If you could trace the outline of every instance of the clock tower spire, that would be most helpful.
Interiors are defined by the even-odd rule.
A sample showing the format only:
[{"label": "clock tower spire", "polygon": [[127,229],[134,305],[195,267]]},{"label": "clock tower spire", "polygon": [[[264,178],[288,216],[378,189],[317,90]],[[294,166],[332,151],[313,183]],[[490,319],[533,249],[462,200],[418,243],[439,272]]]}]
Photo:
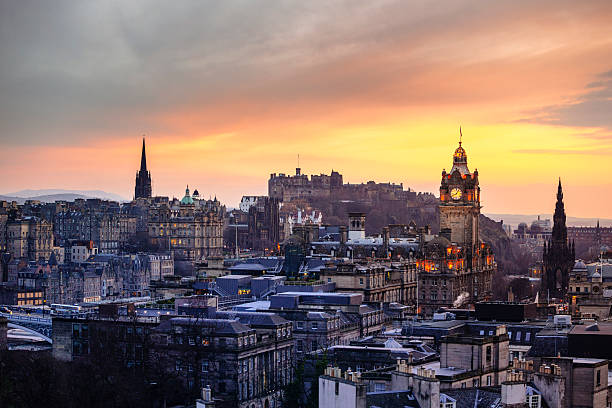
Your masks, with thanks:
[{"label": "clock tower spire", "polygon": [[449,173],[443,170],[440,188],[440,200],[439,204],[440,214],[440,233],[450,236],[450,241],[455,243],[464,248],[468,259],[468,263],[472,263],[472,258],[477,259],[476,253],[479,242],[480,188],[478,178],[478,171],[470,172],[467,161],[467,154],[462,145],[462,131],[460,126],[459,144],[453,155],[453,164]]}]

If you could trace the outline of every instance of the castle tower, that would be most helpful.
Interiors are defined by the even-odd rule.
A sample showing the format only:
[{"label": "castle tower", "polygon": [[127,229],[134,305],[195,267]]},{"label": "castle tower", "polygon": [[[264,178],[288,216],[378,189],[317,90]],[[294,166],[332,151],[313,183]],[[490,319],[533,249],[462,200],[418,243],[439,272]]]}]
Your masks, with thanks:
[{"label": "castle tower", "polygon": [[151,181],[151,177],[146,165],[145,141],[143,137],[141,160],[141,165],[139,170],[136,175],[135,190],[134,198],[151,198],[152,194]]},{"label": "castle tower", "polygon": [[564,208],[563,195],[561,181],[559,178],[556,207],[553,218],[554,223],[550,242],[545,246],[543,256],[543,272],[541,285],[542,295],[548,298],[554,298],[563,299],[567,293],[569,280],[569,273],[572,269],[574,265],[575,255],[573,245],[568,242],[567,237],[566,216]]},{"label": "castle tower", "polygon": [[441,179],[439,208],[440,212],[440,231],[450,232],[450,241],[464,248],[469,268],[473,267],[471,263],[479,258],[475,256],[479,242],[480,189],[477,170],[470,174],[467,162],[467,155],[460,138],[459,145],[453,155],[453,165],[449,173],[443,170]]}]

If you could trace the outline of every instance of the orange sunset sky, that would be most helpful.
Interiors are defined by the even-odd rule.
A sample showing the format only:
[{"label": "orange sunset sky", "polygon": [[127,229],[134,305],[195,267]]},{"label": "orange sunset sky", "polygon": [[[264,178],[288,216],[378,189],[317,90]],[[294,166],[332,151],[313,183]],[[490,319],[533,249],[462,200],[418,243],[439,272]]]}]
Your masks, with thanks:
[{"label": "orange sunset sky", "polygon": [[442,168],[449,170],[461,127],[470,170],[479,169],[484,213],[552,213],[558,176],[563,181],[567,214],[571,216],[612,218],[612,1],[603,1],[246,1],[57,1],[0,2],[0,194],[29,188],[100,189],[131,198],[140,157],[141,136],[146,133],[148,167],[152,174],[154,194],[181,197],[187,184],[205,196],[214,195],[229,206],[236,206],[243,194],[265,194],[270,172],[294,173],[298,154],[304,174],[342,172],[345,182],[390,181],[421,191],[437,192]]}]

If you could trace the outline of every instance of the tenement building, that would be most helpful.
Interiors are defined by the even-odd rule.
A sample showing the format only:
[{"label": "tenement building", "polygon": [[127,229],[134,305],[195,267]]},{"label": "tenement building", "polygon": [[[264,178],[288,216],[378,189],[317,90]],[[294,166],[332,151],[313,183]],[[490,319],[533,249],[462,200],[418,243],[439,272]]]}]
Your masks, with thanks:
[{"label": "tenement building", "polygon": [[414,262],[383,262],[344,263],[330,264],[321,270],[320,275],[322,281],[335,283],[336,290],[340,292],[350,292],[363,294],[363,302],[381,302],[388,303],[395,302],[407,305],[412,303],[416,296],[416,271]]},{"label": "tenement building", "polygon": [[9,253],[15,258],[24,258],[30,260],[37,261],[40,259],[48,260],[51,254],[53,243],[53,227],[51,223],[43,219],[36,217],[29,216],[13,220],[7,222],[7,248]]},{"label": "tenement building", "polygon": [[563,193],[560,178],[559,180],[556,206],[553,218],[554,221],[551,239],[544,247],[543,258],[543,267],[541,293],[540,295],[547,299],[551,298],[564,299],[568,291],[570,270],[571,271],[574,265],[575,257],[575,252],[573,243],[569,243],[567,237],[566,216],[564,208]]},{"label": "tenement building", "polygon": [[210,386],[214,391],[216,407],[238,407],[242,408],[279,406],[280,390],[293,380],[294,355],[291,323],[280,317],[269,313],[220,313],[218,317],[213,310],[207,318],[181,317],[169,317],[165,318],[126,316],[111,310],[114,305],[108,305],[108,311],[87,318],[61,317],[53,319],[53,357],[70,361],[82,359],[146,371],[155,376],[152,381],[167,381],[169,377],[178,380],[177,392],[196,396],[203,387]]}]

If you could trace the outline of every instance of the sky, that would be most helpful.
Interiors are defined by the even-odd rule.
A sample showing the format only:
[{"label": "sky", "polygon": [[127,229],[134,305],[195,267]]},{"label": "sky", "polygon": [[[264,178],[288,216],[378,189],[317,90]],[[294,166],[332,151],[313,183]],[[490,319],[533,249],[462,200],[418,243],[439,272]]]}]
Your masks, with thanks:
[{"label": "sky", "polygon": [[612,218],[612,3],[608,1],[413,0],[365,1],[165,1],[0,1],[0,194],[28,188],[100,189],[132,198],[143,134],[147,142],[147,158],[154,194],[181,197],[187,184],[205,196],[216,196],[229,206],[236,206],[242,195],[265,194],[270,173],[294,173],[298,154],[303,174],[342,172],[345,182],[396,182],[416,190],[438,193],[442,169],[450,170],[461,126],[470,169],[478,169],[485,213],[553,213],[558,177],[563,181],[566,210],[570,216]]}]

